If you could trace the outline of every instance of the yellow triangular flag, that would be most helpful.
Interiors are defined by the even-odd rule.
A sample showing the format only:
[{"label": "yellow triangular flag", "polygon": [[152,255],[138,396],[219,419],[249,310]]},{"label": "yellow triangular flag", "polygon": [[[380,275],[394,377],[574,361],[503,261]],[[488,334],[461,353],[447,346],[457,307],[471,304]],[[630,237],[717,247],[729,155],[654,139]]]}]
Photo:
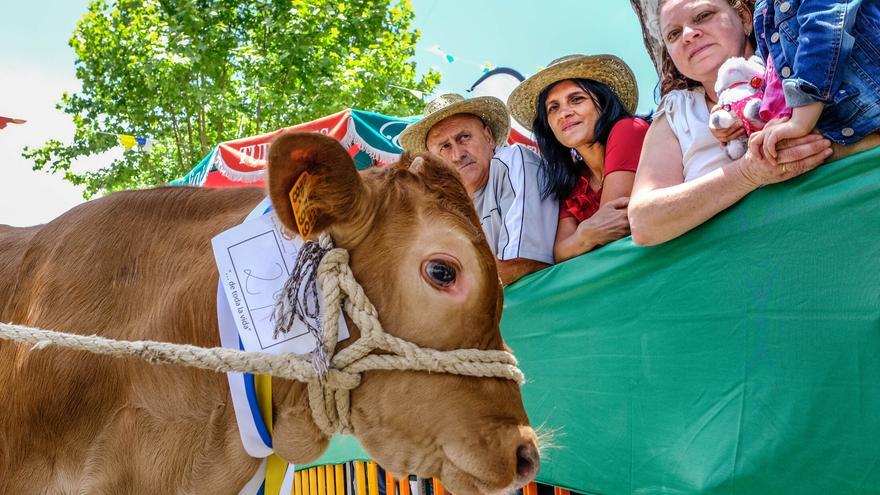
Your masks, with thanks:
[{"label": "yellow triangular flag", "polygon": [[118,135],[120,143],[124,146],[126,150],[130,150],[137,145],[137,141],[135,137],[130,135]]}]

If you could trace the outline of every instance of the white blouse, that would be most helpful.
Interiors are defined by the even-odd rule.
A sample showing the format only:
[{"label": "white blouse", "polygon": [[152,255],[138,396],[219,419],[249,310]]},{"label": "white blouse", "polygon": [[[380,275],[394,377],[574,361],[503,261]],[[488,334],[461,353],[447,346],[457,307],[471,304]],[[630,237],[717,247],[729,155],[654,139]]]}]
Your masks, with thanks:
[{"label": "white blouse", "polygon": [[709,129],[709,112],[705,99],[705,92],[703,87],[689,90],[673,90],[664,96],[654,118],[664,115],[677,138],[682,151],[684,183],[693,180],[732,162]]}]

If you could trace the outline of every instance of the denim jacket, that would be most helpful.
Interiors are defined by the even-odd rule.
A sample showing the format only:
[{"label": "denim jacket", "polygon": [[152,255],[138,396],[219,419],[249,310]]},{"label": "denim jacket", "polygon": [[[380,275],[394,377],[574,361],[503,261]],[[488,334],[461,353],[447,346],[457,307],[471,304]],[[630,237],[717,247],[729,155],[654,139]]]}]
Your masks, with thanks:
[{"label": "denim jacket", "polygon": [[818,102],[826,105],[818,123],[819,130],[828,138],[842,144],[851,144],[880,128],[880,27],[880,0],[758,0],[755,7],[754,25],[762,57],[772,56],[776,69],[783,81],[783,89],[788,106],[796,107]]}]

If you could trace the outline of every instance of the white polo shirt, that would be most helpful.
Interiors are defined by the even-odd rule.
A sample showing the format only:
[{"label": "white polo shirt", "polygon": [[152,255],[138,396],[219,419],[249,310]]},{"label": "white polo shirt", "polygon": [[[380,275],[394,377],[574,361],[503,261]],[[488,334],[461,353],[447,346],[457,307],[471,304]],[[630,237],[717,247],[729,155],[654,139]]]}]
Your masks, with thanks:
[{"label": "white polo shirt", "polygon": [[503,261],[518,258],[525,258],[549,264],[554,262],[553,251],[558,219],[559,203],[554,195],[541,200],[542,169],[541,159],[536,153],[520,144],[498,148],[490,164],[488,181],[482,189],[471,194],[477,213],[491,249],[498,259]]}]

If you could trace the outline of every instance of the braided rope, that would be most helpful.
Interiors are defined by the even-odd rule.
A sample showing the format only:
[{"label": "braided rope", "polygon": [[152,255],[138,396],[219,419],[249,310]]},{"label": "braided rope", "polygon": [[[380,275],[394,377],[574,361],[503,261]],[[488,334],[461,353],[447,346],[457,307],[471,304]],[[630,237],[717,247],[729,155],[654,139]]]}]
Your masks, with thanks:
[{"label": "braided rope", "polygon": [[[322,290],[322,301],[327,313],[321,318],[323,353],[318,352],[308,355],[249,352],[219,347],[211,348],[151,341],[122,341],[91,335],[71,334],[7,323],[0,323],[0,338],[34,345],[34,349],[42,349],[51,345],[117,357],[136,357],[154,364],[176,364],[219,372],[235,372],[259,374],[299,381],[307,384],[309,401],[313,418],[320,429],[329,437],[338,432],[353,434],[350,418],[350,391],[360,385],[362,373],[373,370],[405,370],[510,379],[522,385],[524,378],[512,353],[500,350],[460,349],[443,351],[422,347],[386,333],[379,321],[376,310],[352,274],[347,250],[333,247],[330,237],[323,233],[319,240],[321,251],[325,252],[317,268],[318,281]],[[361,337],[348,347],[334,354],[338,338],[338,322],[342,308],[361,331]],[[330,364],[327,368],[312,363],[313,358],[328,359]],[[370,354],[376,350],[383,350],[389,354]]]},{"label": "braided rope", "polygon": [[329,355],[325,350],[321,320],[319,298],[317,288],[317,267],[329,248],[323,247],[320,243],[306,242],[300,250],[292,273],[284,285],[274,308],[273,316],[275,320],[274,337],[288,333],[297,319],[305,324],[310,335],[314,338],[316,345],[312,353],[312,363],[319,377],[326,375],[329,368]]}]

